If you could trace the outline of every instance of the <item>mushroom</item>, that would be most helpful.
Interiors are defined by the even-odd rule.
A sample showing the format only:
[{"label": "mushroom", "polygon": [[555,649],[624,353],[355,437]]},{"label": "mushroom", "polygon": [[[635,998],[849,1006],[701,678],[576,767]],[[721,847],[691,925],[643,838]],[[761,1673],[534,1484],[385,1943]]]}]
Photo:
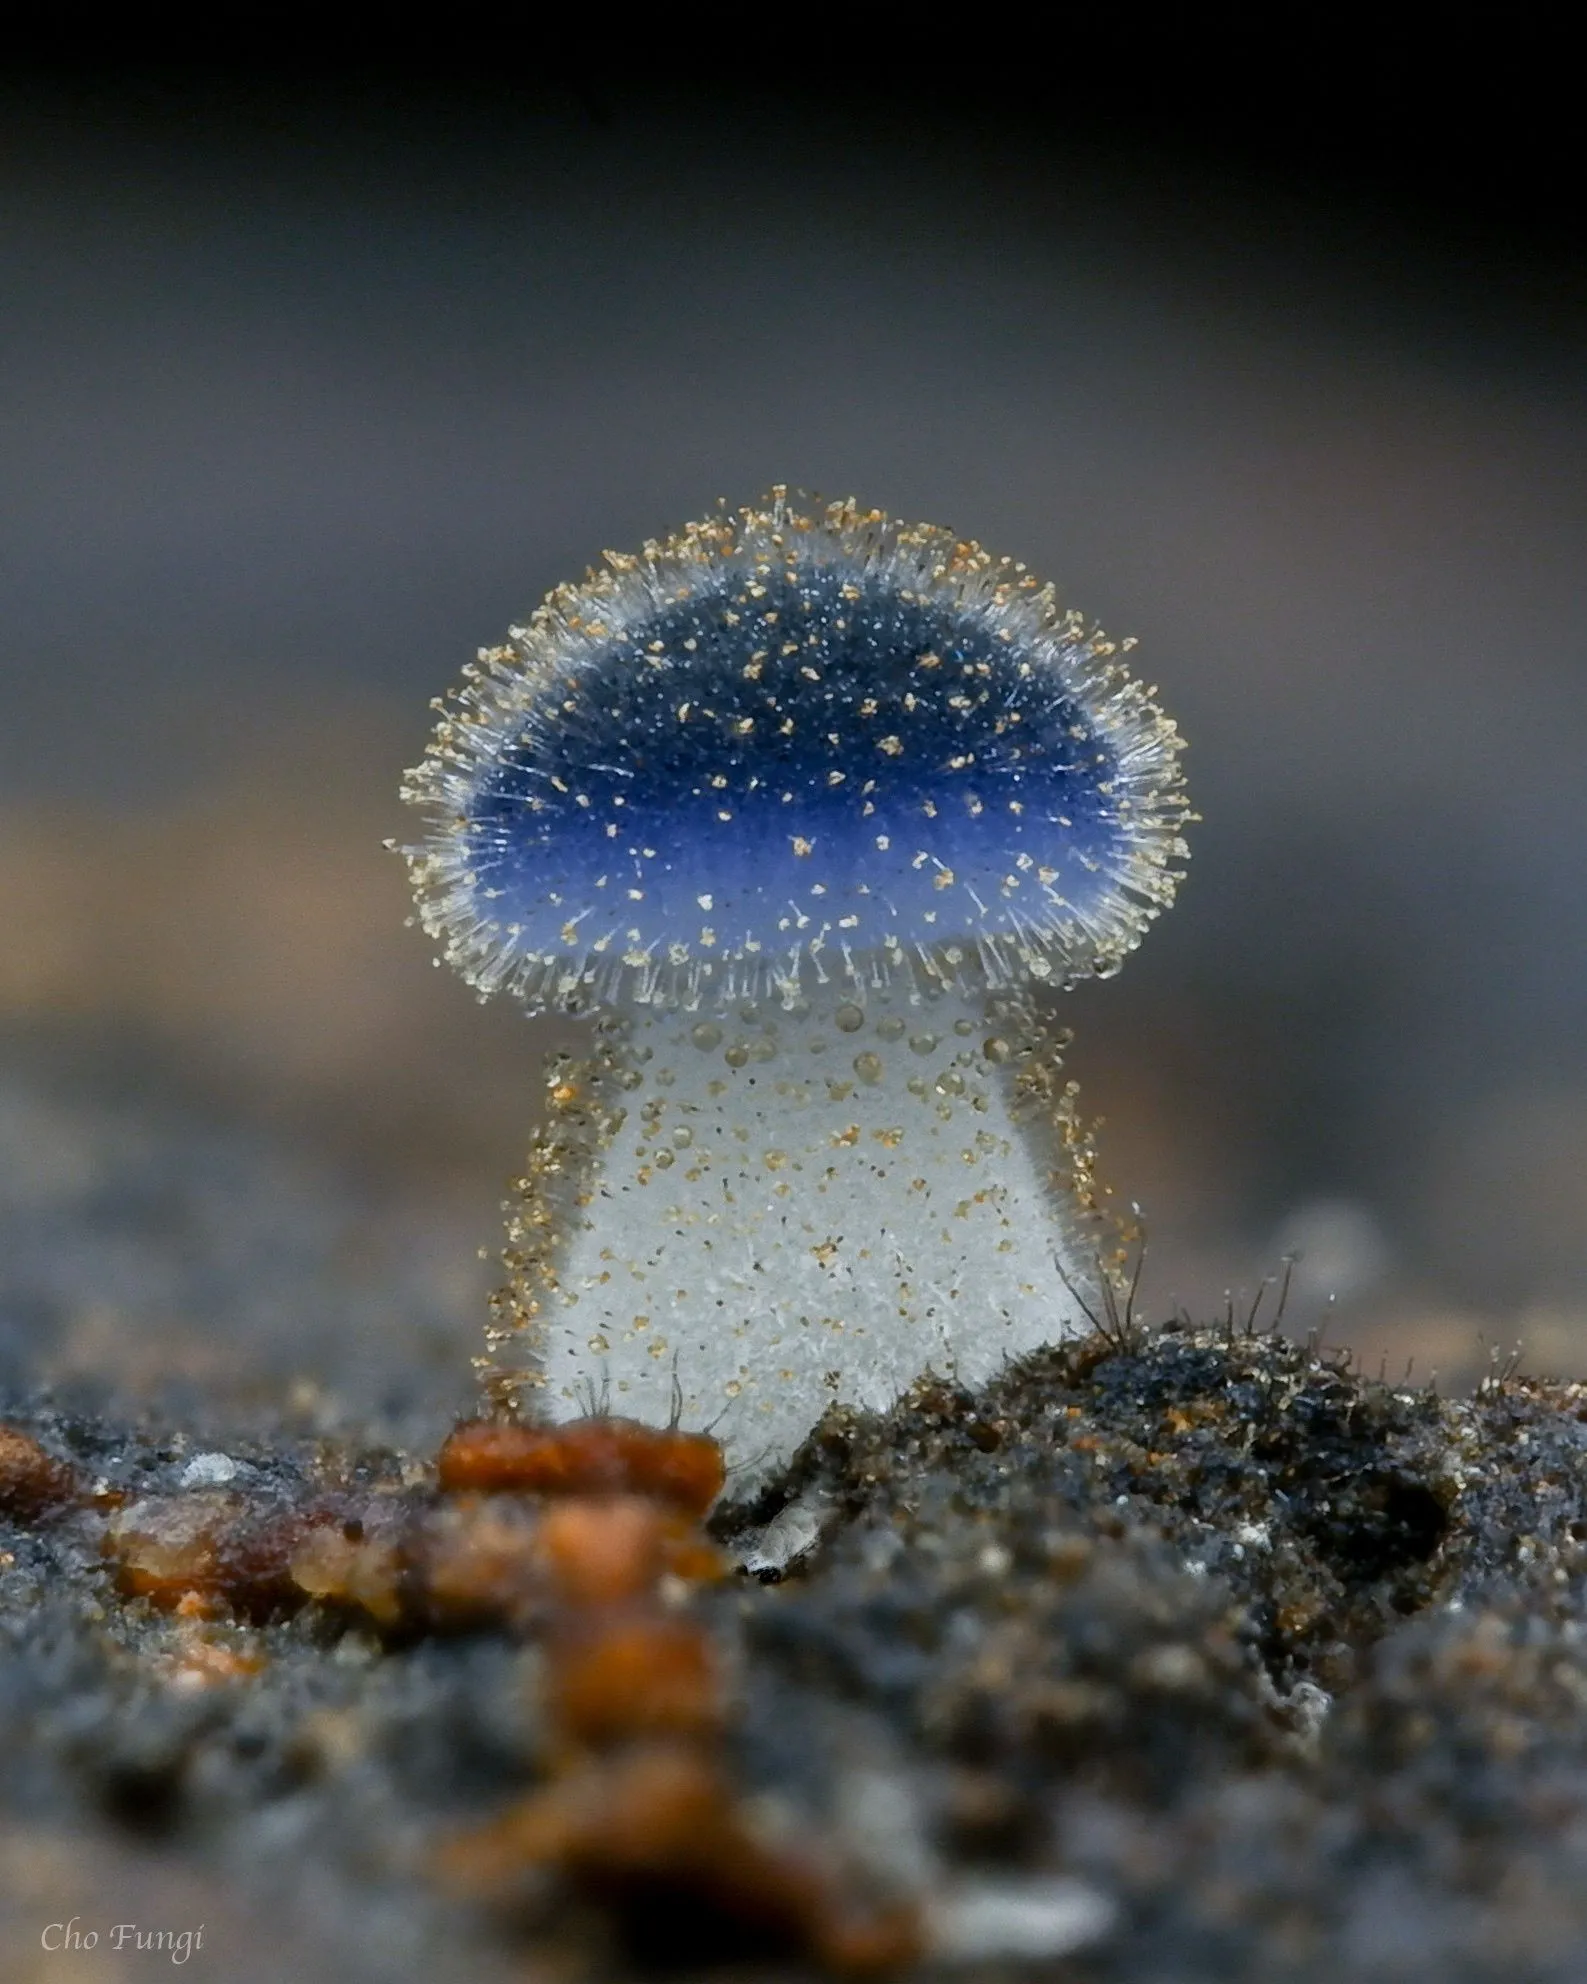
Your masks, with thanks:
[{"label": "mushroom", "polygon": [[745,1493],[786,1460],[831,1403],[882,1408],[928,1369],[974,1384],[1012,1357],[1067,1334],[1118,1264],[1045,991],[1115,969],[1175,891],[1186,814],[1176,730],[1102,637],[1024,570],[938,528],[905,526],[847,503],[806,514],[777,489],[760,506],[714,516],[551,595],[529,623],[466,670],[404,795],[429,818],[423,843],[406,849],[423,926],[479,994],[514,992],[532,1010],[596,1015],[592,1053],[550,1067],[548,1114],[520,1188],[486,1365],[499,1400],[557,1421],[594,1409],[714,1427]]}]

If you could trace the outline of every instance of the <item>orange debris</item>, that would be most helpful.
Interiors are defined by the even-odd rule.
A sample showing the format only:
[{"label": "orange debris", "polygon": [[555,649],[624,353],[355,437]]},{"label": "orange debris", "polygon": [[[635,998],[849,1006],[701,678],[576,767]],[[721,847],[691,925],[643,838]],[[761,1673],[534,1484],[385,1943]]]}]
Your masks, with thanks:
[{"label": "orange debris", "polygon": [[[820,1856],[764,1837],[730,1782],[720,1750],[730,1704],[722,1662],[709,1628],[674,1609],[679,1588],[724,1576],[724,1559],[697,1525],[723,1485],[723,1457],[710,1438],[596,1416],[551,1428],[484,1420],[457,1427],[442,1449],[437,1470],[442,1490],[482,1497],[456,1506],[448,1533],[463,1538],[461,1565],[429,1541],[430,1603],[459,1604],[460,1567],[484,1591],[533,1588],[546,1627],[541,1703],[550,1737],[548,1783],[494,1821],[443,1848],[441,1868],[451,1883],[476,1896],[513,1890],[527,1871],[546,1866],[641,1918],[650,1930],[675,1917],[687,1935],[726,1933],[732,1943],[805,1953],[839,1974],[861,1976],[900,1968],[921,1952],[916,1909],[862,1905]],[[535,1525],[483,1506],[483,1496],[508,1492],[548,1498]]]},{"label": "orange debris", "polygon": [[557,1495],[584,1495],[619,1492],[642,1494],[673,1505],[693,1516],[703,1515],[720,1492],[726,1473],[720,1448],[709,1436],[651,1427],[626,1419],[598,1416],[555,1426],[536,1426],[508,1420],[466,1422],[456,1427],[437,1457],[439,1481],[444,1490],[520,1491]]},{"label": "orange debris", "polygon": [[29,1520],[79,1498],[79,1486],[74,1469],[54,1457],[31,1435],[11,1425],[0,1423],[0,1513]]},{"label": "orange debris", "polygon": [[658,1736],[703,1740],[716,1734],[724,1723],[726,1706],[720,1667],[710,1640],[697,1623],[648,1611],[600,1619],[559,1632],[549,1643],[543,1700],[562,1739],[594,1747]]},{"label": "orange debris", "polygon": [[263,1516],[241,1495],[228,1489],[141,1498],[114,1512],[107,1526],[103,1549],[120,1562],[119,1581],[127,1595],[147,1597],[160,1608],[193,1611],[209,1601],[224,1601],[252,1614],[263,1614],[283,1604],[302,1601],[288,1573],[293,1552],[307,1525],[300,1513],[271,1511]]}]

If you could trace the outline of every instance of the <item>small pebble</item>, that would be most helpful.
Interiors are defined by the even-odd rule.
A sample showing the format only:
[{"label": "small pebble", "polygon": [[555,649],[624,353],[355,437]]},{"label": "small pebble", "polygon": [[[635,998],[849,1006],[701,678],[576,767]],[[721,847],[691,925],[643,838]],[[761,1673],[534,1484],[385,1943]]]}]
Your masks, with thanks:
[{"label": "small pebble", "polygon": [[240,1472],[239,1463],[228,1455],[218,1452],[207,1452],[194,1456],[185,1466],[179,1479],[179,1485],[184,1488],[223,1486],[230,1483]]},{"label": "small pebble", "polygon": [[1036,1961],[1057,1959],[1100,1941],[1112,1928],[1118,1911],[1109,1897],[1086,1882],[1072,1878],[1055,1876],[965,1883],[952,1887],[933,1901],[927,1917],[930,1953],[941,1961],[963,1963],[997,1960]]}]

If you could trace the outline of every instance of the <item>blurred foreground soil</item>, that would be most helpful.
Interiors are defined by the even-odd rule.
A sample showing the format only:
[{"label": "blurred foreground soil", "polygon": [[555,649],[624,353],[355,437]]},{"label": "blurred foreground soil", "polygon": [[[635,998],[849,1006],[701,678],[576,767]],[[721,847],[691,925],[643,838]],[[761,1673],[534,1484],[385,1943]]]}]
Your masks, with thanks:
[{"label": "blurred foreground soil", "polygon": [[[1587,1979],[1587,1391],[1496,1374],[1465,1400],[1359,1375],[1334,1354],[1224,1324],[1116,1332],[1038,1356],[974,1397],[928,1382],[885,1420],[831,1419],[759,1507],[719,1518],[727,1537],[795,1498],[822,1539],[780,1584],[736,1578],[695,1600],[733,1675],[732,1769],[751,1807],[784,1838],[825,1840],[878,1889],[924,1895],[937,1928],[927,1968],[980,1979],[1039,1972],[1098,1981]],[[384,1631],[352,1610],[194,1618],[123,1596],[101,1551],[110,1509],[131,1499],[224,1493],[261,1508],[358,1481],[426,1500],[437,1441],[469,1401],[468,1356],[481,1279],[455,1212],[403,1216],[356,1171],[140,1098],[133,1080],[36,1051],[0,1083],[0,1411],[102,1498],[49,1512],[18,1491],[0,1530],[0,1977],[129,1980],[165,1957],[108,1948],[114,1923],[206,1931],[189,1973],[237,1979],[628,1978],[655,1961],[658,1904],[637,1920],[528,1877],[508,1908],[457,1898],[438,1877],[447,1842],[521,1798],[550,1769],[532,1635]],[[688,1917],[661,1940],[685,1975],[721,1953]],[[46,1950],[40,1937],[75,1916],[102,1933],[97,1950]],[[804,1975],[797,1951],[759,1967],[730,1947],[733,1975]]]}]

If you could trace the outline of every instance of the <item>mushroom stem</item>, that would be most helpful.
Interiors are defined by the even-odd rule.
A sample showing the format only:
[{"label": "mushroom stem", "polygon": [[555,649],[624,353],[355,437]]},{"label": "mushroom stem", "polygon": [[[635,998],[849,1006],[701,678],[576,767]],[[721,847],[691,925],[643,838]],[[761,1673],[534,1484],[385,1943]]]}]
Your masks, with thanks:
[{"label": "mushroom stem", "polygon": [[632,1005],[609,1030],[595,1109],[579,1080],[552,1081],[553,1109],[564,1112],[537,1149],[515,1225],[507,1309],[529,1336],[498,1332],[498,1350],[528,1351],[540,1412],[558,1421],[600,1406],[659,1424],[674,1415],[717,1432],[743,1493],[787,1459],[830,1403],[883,1408],[927,1369],[972,1385],[1006,1360],[1079,1329],[1081,1301],[1109,1269],[1084,1136],[1058,1058],[1069,1037],[1024,990],[918,992],[898,983],[857,1000],[852,986],[824,985],[789,1006],[747,1003],[711,1013]]}]

